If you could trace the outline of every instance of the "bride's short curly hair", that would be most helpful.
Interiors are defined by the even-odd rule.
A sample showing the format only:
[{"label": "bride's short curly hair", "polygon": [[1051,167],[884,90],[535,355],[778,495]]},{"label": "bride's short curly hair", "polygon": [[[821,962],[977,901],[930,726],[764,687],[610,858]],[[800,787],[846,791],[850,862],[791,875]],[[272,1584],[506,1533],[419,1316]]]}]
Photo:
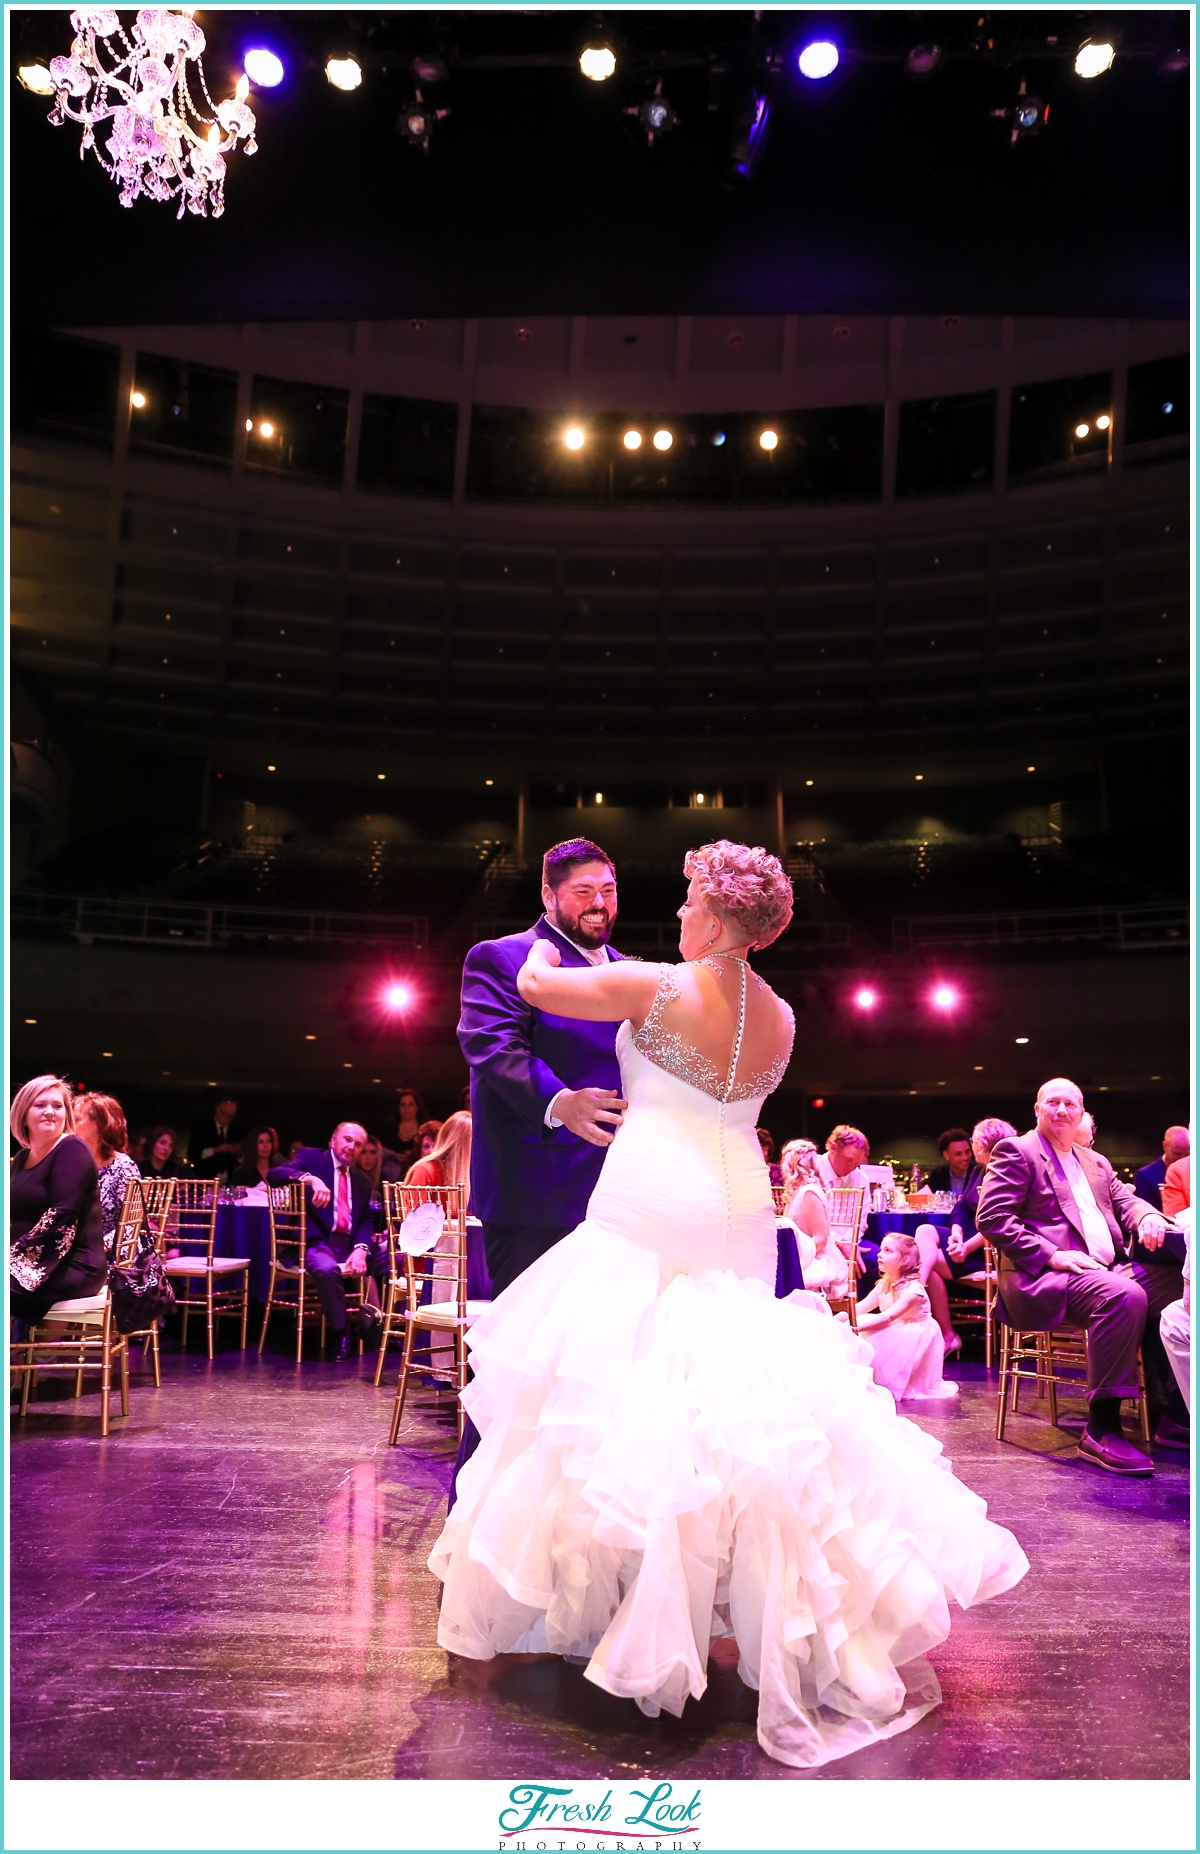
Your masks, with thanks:
[{"label": "bride's short curly hair", "polygon": [[793,887],[778,858],[761,847],[753,847],[721,839],[686,853],[684,875],[699,882],[700,890],[712,912],[756,947],[766,947],[783,934],[793,914]]}]

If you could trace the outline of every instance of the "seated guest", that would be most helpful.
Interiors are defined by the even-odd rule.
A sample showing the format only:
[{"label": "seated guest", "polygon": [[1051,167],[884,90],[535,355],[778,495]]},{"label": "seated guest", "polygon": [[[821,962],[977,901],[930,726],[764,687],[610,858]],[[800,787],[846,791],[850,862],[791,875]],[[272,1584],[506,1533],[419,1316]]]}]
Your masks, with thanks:
[{"label": "seated guest", "polygon": [[296,1154],[305,1146],[306,1142],[300,1138],[296,1138],[290,1142],[287,1155],[289,1161],[295,1158]]},{"label": "seated guest", "polygon": [[273,1127],[264,1125],[252,1128],[246,1135],[243,1148],[245,1157],[230,1175],[230,1185],[253,1188],[265,1182],[272,1167],[286,1162],[279,1147],[279,1136]]},{"label": "seated guest", "polygon": [[421,1143],[421,1126],[428,1118],[422,1097],[412,1088],[402,1087],[398,1093],[398,1123],[394,1149],[405,1169],[422,1156]]},{"label": "seated guest", "polygon": [[127,1137],[127,1152],[139,1169],[139,1174],[145,1160],[147,1134],[145,1130],[129,1130]]},{"label": "seated guest", "polygon": [[241,1158],[243,1129],[238,1119],[238,1101],[228,1090],[218,1094],[211,1116],[203,1116],[194,1123],[189,1139],[188,1158],[197,1175],[204,1178],[217,1178],[224,1184]]},{"label": "seated guest", "polygon": [[1134,1175],[1134,1193],[1158,1210],[1163,1209],[1161,1190],[1168,1168],[1178,1160],[1190,1156],[1190,1130],[1183,1126],[1169,1126],[1163,1135],[1162,1154],[1160,1158],[1137,1170]]},{"label": "seated guest", "polygon": [[110,1096],[90,1092],[75,1100],[75,1133],[84,1141],[97,1164],[105,1254],[111,1258],[117,1226],[128,1182],[139,1177],[138,1166],[125,1150],[127,1135],[125,1118],[119,1103]]},{"label": "seated guest", "polygon": [[815,1165],[816,1175],[825,1188],[867,1186],[867,1181],[859,1168],[868,1161],[870,1149],[865,1135],[855,1127],[843,1124],[835,1127],[827,1138],[825,1153],[818,1156]]},{"label": "seated guest", "polygon": [[776,1162],[776,1145],[774,1137],[768,1129],[760,1126],[755,1129],[767,1167],[772,1188],[782,1186],[783,1178],[780,1166]]},{"label": "seated guest", "polygon": [[161,1125],[153,1128],[144,1138],[145,1153],[142,1163],[142,1175],[149,1178],[177,1178],[189,1175],[190,1168],[178,1155],[178,1134],[171,1126]]},{"label": "seated guest", "polygon": [[1162,1208],[1165,1215],[1174,1218],[1181,1211],[1190,1207],[1190,1156],[1185,1156],[1176,1160],[1167,1168],[1162,1187]]},{"label": "seated guest", "polygon": [[17,1091],[10,1113],[10,1129],[21,1150],[12,1159],[10,1179],[10,1311],[25,1338],[27,1327],[38,1323],[55,1302],[98,1294],[105,1286],[107,1271],[96,1161],[85,1142],[75,1135],[73,1103],[68,1083],[50,1074],[37,1077]]},{"label": "seated guest", "polygon": [[942,1336],[920,1278],[921,1256],[915,1238],[890,1231],[881,1240],[878,1257],[879,1281],[872,1291],[858,1304],[858,1333],[872,1349],[874,1381],[890,1391],[896,1400],[943,1400],[957,1395],[957,1385],[942,1379],[943,1349]]},{"label": "seated guest", "polygon": [[796,1226],[801,1235],[798,1250],[804,1286],[833,1298],[844,1298],[849,1292],[849,1264],[847,1256],[831,1236],[825,1190],[814,1172],[818,1149],[811,1140],[792,1140],[785,1146],[781,1164],[785,1186],[789,1188],[789,1199],[785,1214]]},{"label": "seated guest", "polygon": [[952,1213],[946,1244],[946,1260],[949,1274],[954,1280],[980,1273],[984,1267],[984,1236],[978,1233],[976,1222],[979,1200],[993,1152],[1001,1139],[1016,1138],[1016,1128],[998,1117],[989,1117],[977,1123],[971,1135],[971,1145],[975,1163]]},{"label": "seated guest", "polygon": [[[309,1195],[307,1261],[338,1359],[350,1357],[350,1338],[343,1276],[370,1276],[378,1282],[384,1272],[372,1226],[369,1182],[355,1164],[367,1136],[359,1124],[345,1121],[334,1129],[328,1148],[301,1147],[294,1158],[269,1169],[269,1184],[305,1183]],[[375,1323],[370,1311],[364,1307],[360,1326],[363,1337]]]},{"label": "seated guest", "polygon": [[1160,1335],[1183,1399],[1190,1414],[1191,1363],[1190,1302],[1190,1245],[1192,1214],[1190,1207],[1178,1213],[1177,1219],[1184,1229],[1187,1248],[1182,1270],[1183,1292],[1180,1300],[1169,1304],[1160,1315]]},{"label": "seated guest", "polygon": [[[425,1120],[418,1130],[418,1151],[416,1163],[429,1157],[438,1143],[444,1123],[437,1120]],[[409,1181],[413,1166],[411,1165],[406,1169],[404,1181]]]},{"label": "seated guest", "polygon": [[405,1169],[398,1155],[389,1149],[376,1136],[368,1134],[357,1163],[370,1182],[373,1202],[382,1202],[381,1186],[385,1182],[397,1183],[402,1181]]},{"label": "seated guest", "polygon": [[408,1170],[404,1183],[411,1185],[467,1185],[469,1193],[472,1120],[469,1112],[455,1111],[439,1128],[439,1135],[427,1154]]},{"label": "seated guest", "polygon": [[1091,1150],[1094,1146],[1097,1128],[1095,1120],[1091,1113],[1085,1110],[1082,1116],[1074,1144]]},{"label": "seated guest", "polygon": [[970,1138],[966,1130],[955,1126],[943,1132],[936,1143],[943,1162],[932,1169],[926,1181],[932,1192],[947,1192],[957,1199],[961,1196],[972,1164],[972,1156]]},{"label": "seated guest", "polygon": [[[1151,1475],[1153,1464],[1120,1434],[1120,1401],[1139,1395],[1137,1357],[1151,1312],[1156,1341],[1158,1313],[1179,1294],[1179,1265],[1129,1261],[1129,1239],[1136,1236],[1144,1252],[1160,1250],[1166,1233],[1164,1220],[1115,1177],[1107,1158],[1074,1143],[1084,1106],[1080,1089],[1064,1077],[1043,1083],[1035,1102],[1036,1130],[999,1142],[993,1151],[977,1214],[978,1229],[999,1251],[998,1292],[1005,1319],[1021,1331],[1051,1330],[1067,1322],[1087,1330],[1089,1412],[1079,1454],[1087,1461],[1120,1475]],[[1148,1337],[1144,1353],[1148,1383],[1156,1363]]]}]

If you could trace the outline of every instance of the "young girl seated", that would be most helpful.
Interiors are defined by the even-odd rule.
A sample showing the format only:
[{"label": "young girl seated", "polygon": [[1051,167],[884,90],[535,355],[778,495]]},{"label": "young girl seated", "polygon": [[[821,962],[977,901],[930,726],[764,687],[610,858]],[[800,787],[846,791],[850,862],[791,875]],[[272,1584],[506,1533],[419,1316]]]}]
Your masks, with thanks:
[{"label": "young girl seated", "polygon": [[874,1352],[874,1381],[891,1391],[896,1400],[941,1400],[957,1395],[957,1384],[942,1380],[943,1336],[932,1314],[929,1298],[921,1282],[921,1253],[914,1237],[889,1232],[879,1246],[879,1281],[858,1306],[858,1332]]}]

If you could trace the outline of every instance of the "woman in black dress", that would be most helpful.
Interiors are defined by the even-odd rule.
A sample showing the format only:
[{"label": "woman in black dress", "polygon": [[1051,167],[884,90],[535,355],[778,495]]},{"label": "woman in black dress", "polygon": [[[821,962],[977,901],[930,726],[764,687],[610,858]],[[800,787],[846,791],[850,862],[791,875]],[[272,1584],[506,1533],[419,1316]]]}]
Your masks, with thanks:
[{"label": "woman in black dress", "polygon": [[144,1157],[142,1165],[142,1175],[148,1178],[181,1178],[190,1176],[190,1168],[178,1155],[178,1132],[173,1128],[165,1124],[154,1127],[144,1140]]},{"label": "woman in black dress", "polygon": [[15,1096],[10,1115],[11,1130],[22,1149],[13,1159],[10,1186],[10,1312],[25,1325],[37,1324],[55,1302],[97,1294],[104,1287],[107,1276],[97,1166],[88,1146],[74,1134],[73,1106],[68,1085],[55,1075],[43,1075],[26,1084]]},{"label": "woman in black dress", "polygon": [[244,1141],[242,1162],[233,1170],[229,1181],[231,1186],[257,1187],[265,1182],[270,1168],[284,1164],[284,1156],[279,1147],[279,1138],[276,1130],[270,1126],[262,1125],[251,1128]]}]

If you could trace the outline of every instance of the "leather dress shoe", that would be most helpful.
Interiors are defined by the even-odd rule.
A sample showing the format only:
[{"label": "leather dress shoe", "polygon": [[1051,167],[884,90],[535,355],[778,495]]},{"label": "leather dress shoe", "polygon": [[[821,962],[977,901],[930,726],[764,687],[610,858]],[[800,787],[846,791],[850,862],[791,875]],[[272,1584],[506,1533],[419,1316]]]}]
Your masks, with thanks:
[{"label": "leather dress shoe", "polygon": [[1154,1433],[1154,1442],[1156,1446],[1180,1450],[1186,1452],[1190,1450],[1191,1433],[1189,1427],[1164,1414],[1159,1420]]},{"label": "leather dress shoe", "polygon": [[333,1356],[335,1360],[341,1362],[350,1359],[353,1354],[353,1343],[348,1329],[343,1329],[339,1332],[335,1332],[333,1336]]},{"label": "leather dress shoe", "polygon": [[1105,1470],[1119,1475],[1147,1477],[1154,1475],[1154,1466],[1150,1460],[1121,1435],[1113,1433],[1098,1437],[1085,1432],[1079,1444],[1080,1457]]}]

